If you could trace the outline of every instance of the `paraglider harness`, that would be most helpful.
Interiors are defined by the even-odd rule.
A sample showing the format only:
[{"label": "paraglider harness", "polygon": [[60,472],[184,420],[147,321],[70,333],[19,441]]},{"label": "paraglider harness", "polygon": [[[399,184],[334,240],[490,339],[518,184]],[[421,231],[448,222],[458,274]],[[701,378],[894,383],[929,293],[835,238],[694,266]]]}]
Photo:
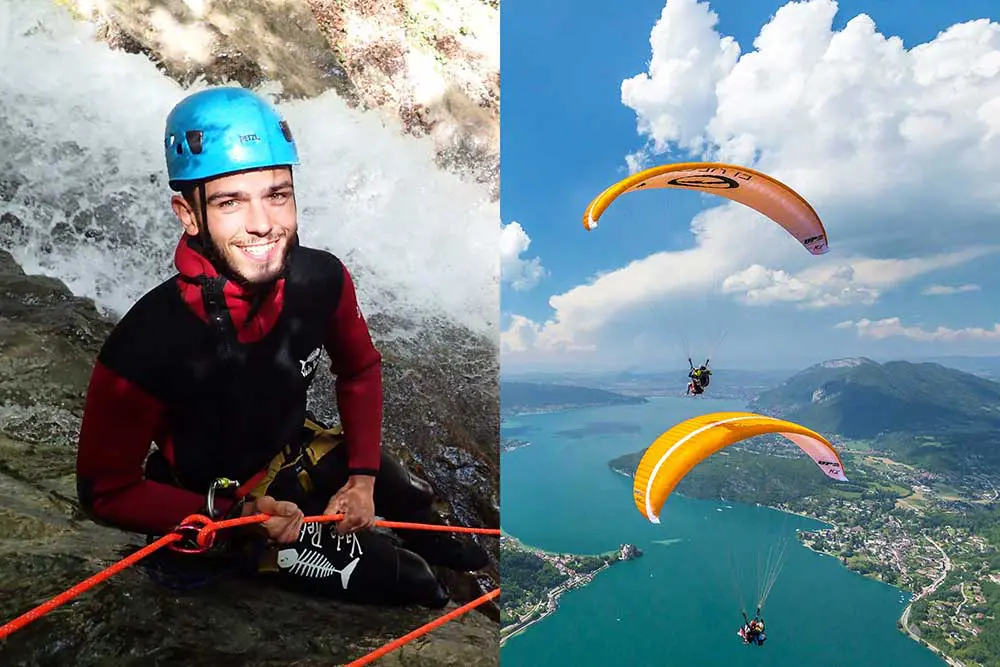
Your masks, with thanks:
[{"label": "paraglider harness", "polygon": [[745,645],[754,644],[761,647],[766,640],[766,635],[764,632],[764,623],[760,616],[760,609],[758,608],[754,617],[752,620],[748,619],[746,613],[742,613],[745,622],[738,633],[741,637]]},{"label": "paraglider harness", "polygon": [[686,393],[696,395],[702,394],[709,385],[710,381],[711,372],[708,368],[710,359],[706,359],[705,363],[698,368],[694,367],[690,357],[688,358],[690,368],[688,377],[690,378]]}]

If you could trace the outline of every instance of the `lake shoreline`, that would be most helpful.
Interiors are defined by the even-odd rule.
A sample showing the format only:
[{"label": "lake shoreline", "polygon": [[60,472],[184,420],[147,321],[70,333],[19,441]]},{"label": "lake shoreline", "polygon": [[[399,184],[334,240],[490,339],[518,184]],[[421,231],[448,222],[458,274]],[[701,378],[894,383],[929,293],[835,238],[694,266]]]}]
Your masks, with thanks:
[{"label": "lake shoreline", "polygon": [[[603,558],[608,559],[603,565],[588,573],[574,575],[568,580],[545,592],[545,597],[516,622],[500,629],[500,649],[511,638],[523,633],[531,626],[558,611],[560,598],[568,591],[582,588],[593,581],[596,576],[616,563],[641,557],[643,553],[634,545],[621,545],[616,549],[596,554],[581,554],[549,551],[527,544],[501,529],[501,537],[512,543],[514,549],[537,555],[541,554],[555,558]],[[632,547],[637,553],[629,558],[623,547]],[[541,613],[537,616],[533,616],[541,607]]]},{"label": "lake shoreline", "polygon": [[547,591],[545,600],[541,601],[531,613],[537,611],[539,606],[544,605],[544,610],[537,616],[523,622],[519,622],[505,628],[500,628],[499,648],[502,648],[507,641],[525,632],[533,625],[553,614],[558,610],[560,598],[569,591],[582,588],[591,582],[596,575],[610,567],[611,563],[606,563],[589,575],[583,575],[580,579]]},{"label": "lake shoreline", "polygon": [[501,421],[506,418],[552,414],[566,412],[572,412],[580,410],[595,408],[618,407],[634,405],[638,405],[641,403],[607,403],[605,404],[575,404],[564,406],[558,406],[530,409],[520,409],[502,412],[501,417]]},{"label": "lake shoreline", "polygon": [[[906,633],[910,642],[916,642],[921,648],[931,650],[940,659],[944,660],[954,667],[960,667],[961,663],[950,658],[923,640],[906,631],[904,626],[906,615],[916,600],[914,591],[884,581],[876,575],[852,569],[844,564],[842,557],[835,553],[826,552],[814,548],[800,539],[796,539],[800,545],[816,553],[837,558],[839,566],[853,574],[887,585],[899,593],[910,597],[903,614],[899,614],[898,607],[893,611],[896,631]],[[794,510],[790,508],[756,503],[725,500],[723,502],[743,505],[747,507],[759,506],[819,523],[820,527],[809,529],[809,532],[820,532],[845,530],[844,526],[810,513]],[[578,407],[565,410],[548,409],[521,413],[526,416],[532,414],[578,411]],[[632,480],[632,472],[607,466],[615,473]],[[514,636],[523,632],[535,622],[531,622],[508,636]],[[714,500],[711,498],[700,498],[693,496],[684,497],[695,500]],[[676,399],[676,397],[664,397],[654,396],[647,399]],[[551,610],[542,615],[538,620],[551,614]],[[795,529],[797,534],[806,529]],[[614,405],[602,406],[603,407],[619,407]]]}]

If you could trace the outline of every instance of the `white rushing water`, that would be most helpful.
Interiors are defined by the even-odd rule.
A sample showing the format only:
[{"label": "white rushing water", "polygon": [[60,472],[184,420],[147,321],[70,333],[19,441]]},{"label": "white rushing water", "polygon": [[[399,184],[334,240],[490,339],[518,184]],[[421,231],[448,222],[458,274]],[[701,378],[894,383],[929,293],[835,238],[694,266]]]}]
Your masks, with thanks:
[{"label": "white rushing water", "polygon": [[[49,0],[0,0],[0,216],[0,247],[10,251],[27,272],[51,275],[64,281],[75,294],[93,298],[103,310],[121,316],[139,296],[173,273],[173,252],[182,230],[170,209],[162,145],[163,123],[171,107],[189,92],[157,70],[146,57],[113,51],[93,38],[95,26],[74,21],[66,11]],[[351,110],[332,90],[319,98],[280,105],[299,143],[302,165],[295,171],[302,243],[338,254],[355,276],[365,315],[388,313],[409,318],[440,317],[496,338],[499,302],[499,206],[489,200],[488,188],[436,168],[432,142],[401,135],[395,121],[375,113]]]}]

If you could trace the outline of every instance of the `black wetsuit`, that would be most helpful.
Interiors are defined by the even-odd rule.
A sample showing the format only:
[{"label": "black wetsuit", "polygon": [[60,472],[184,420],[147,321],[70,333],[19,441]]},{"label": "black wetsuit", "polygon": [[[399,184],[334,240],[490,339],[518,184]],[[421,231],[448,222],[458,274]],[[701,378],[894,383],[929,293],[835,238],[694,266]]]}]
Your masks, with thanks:
[{"label": "black wetsuit", "polygon": [[[77,474],[80,504],[97,521],[131,531],[160,535],[172,531],[187,515],[205,512],[205,496],[212,481],[223,476],[241,482],[240,495],[268,495],[297,503],[307,515],[320,513],[349,475],[375,475],[375,513],[391,520],[441,523],[431,508],[432,490],[381,451],[381,356],[373,345],[347,269],[330,253],[300,246],[293,247],[283,276],[263,292],[252,294],[221,276],[195,239],[184,236],[174,257],[179,273],[142,297],[117,325],[100,352],[89,387],[78,449]],[[443,533],[406,530],[404,551],[380,532],[366,531],[338,538],[329,524],[306,524],[296,545],[269,545],[255,539],[254,566],[294,585],[361,602],[443,604],[448,600],[425,561],[463,570],[479,569],[489,561],[483,550]],[[310,426],[305,399],[323,348],[330,355],[343,434],[320,432],[325,425]],[[265,478],[268,466],[291,463],[318,438],[327,444],[318,463],[305,456],[272,478]],[[220,498],[215,507],[224,513],[237,510],[234,499]],[[158,447],[147,460],[151,442]]]}]

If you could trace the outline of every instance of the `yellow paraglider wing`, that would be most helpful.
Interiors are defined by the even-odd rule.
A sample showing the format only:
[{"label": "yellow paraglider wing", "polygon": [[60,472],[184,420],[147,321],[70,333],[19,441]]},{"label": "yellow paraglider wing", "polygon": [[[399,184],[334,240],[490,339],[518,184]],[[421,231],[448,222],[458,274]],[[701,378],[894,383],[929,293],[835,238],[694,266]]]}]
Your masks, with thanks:
[{"label": "yellow paraglider wing", "polygon": [[645,452],[636,470],[633,485],[634,502],[641,513],[652,523],[659,523],[659,512],[669,495],[684,476],[700,462],[726,447],[755,436],[777,433],[790,440],[805,452],[828,477],[840,481],[847,481],[839,454],[823,436],[799,424],[748,412],[720,412],[698,416],[680,423],[659,436]]},{"label": "yellow paraglider wing", "polygon": [[786,185],[767,175],[749,168],[729,164],[706,162],[693,162],[662,165],[641,171],[618,182],[607,188],[588,205],[583,218],[584,227],[589,231],[597,227],[598,220],[607,208],[618,198],[628,193],[656,188],[688,189],[727,198],[756,210],[781,226],[800,242],[813,255],[822,255],[829,251],[826,230],[814,209],[803,197]]}]

